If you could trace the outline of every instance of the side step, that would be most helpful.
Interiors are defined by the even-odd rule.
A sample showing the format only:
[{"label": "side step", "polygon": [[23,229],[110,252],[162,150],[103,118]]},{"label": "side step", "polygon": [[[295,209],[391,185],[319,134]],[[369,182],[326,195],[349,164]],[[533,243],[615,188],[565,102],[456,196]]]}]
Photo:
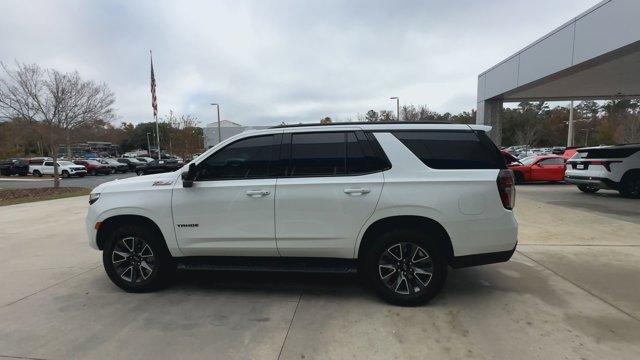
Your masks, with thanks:
[{"label": "side step", "polygon": [[296,258],[274,257],[185,257],[181,258],[176,258],[178,269],[191,270],[243,271],[254,272],[291,272],[314,273],[357,273],[356,261],[352,259],[320,258]]}]

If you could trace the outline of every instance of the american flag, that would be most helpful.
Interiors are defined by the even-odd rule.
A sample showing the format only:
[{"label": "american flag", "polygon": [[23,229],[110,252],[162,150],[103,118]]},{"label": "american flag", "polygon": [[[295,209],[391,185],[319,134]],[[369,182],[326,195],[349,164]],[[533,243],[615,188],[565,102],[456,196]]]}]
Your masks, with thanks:
[{"label": "american flag", "polygon": [[152,104],[153,114],[155,118],[157,115],[157,106],[156,87],[156,83],[154,73],[152,55],[151,56],[151,84]]}]

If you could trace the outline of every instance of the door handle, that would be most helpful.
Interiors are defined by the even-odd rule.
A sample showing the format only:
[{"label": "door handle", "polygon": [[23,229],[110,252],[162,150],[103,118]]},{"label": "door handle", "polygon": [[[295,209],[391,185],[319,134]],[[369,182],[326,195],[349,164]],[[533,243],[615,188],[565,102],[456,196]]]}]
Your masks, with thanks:
[{"label": "door handle", "polygon": [[247,190],[246,193],[247,196],[256,197],[261,197],[266,196],[270,194],[270,191],[264,190]]},{"label": "door handle", "polygon": [[361,195],[370,193],[370,189],[362,188],[356,189],[346,188],[348,189],[344,189],[344,193],[346,194],[353,195],[351,194]]}]

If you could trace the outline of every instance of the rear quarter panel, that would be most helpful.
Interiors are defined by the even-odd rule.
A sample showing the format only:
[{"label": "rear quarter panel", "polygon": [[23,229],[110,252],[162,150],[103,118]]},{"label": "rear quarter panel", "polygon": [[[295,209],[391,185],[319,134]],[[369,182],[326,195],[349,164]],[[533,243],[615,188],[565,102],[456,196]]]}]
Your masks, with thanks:
[{"label": "rear quarter panel", "polygon": [[360,234],[357,243],[356,252],[366,228],[377,220],[390,216],[403,215],[414,215],[430,218],[440,223],[446,230],[451,240],[454,256],[458,256],[512,250],[517,241],[517,223],[512,212],[504,208],[498,194],[496,181],[499,169],[475,170],[439,170],[427,168],[416,156],[391,134],[381,132],[374,134],[392,163],[392,168],[384,173],[385,181],[382,193],[374,214],[368,220]]}]

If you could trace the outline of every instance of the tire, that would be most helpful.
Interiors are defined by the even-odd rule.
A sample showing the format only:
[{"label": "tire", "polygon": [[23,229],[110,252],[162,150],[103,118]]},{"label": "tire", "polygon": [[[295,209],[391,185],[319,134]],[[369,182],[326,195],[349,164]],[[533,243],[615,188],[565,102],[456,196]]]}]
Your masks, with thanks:
[{"label": "tire", "polygon": [[70,176],[69,172],[65,170],[63,170],[61,174],[62,178],[69,178]]},{"label": "tire", "polygon": [[79,176],[80,178],[84,178],[86,174],[80,174]]},{"label": "tire", "polygon": [[41,172],[37,170],[34,170],[33,172],[33,176],[41,177],[43,176]]},{"label": "tire", "polygon": [[94,176],[96,175],[96,172],[94,171],[89,171],[89,173],[87,174]]},{"label": "tire", "polygon": [[110,174],[115,174],[116,173],[116,169],[114,169],[112,168],[109,173]]},{"label": "tire", "polygon": [[578,185],[578,189],[583,192],[585,193],[589,193],[590,194],[595,193],[600,190],[598,187],[587,185]]},{"label": "tire", "polygon": [[154,291],[167,286],[176,270],[176,264],[165,246],[163,237],[155,231],[145,226],[126,224],[114,229],[105,241],[103,253],[103,263],[106,273],[114,284],[127,292],[138,293]]},{"label": "tire", "polygon": [[636,199],[640,199],[640,172],[634,172],[625,175],[622,180],[620,184],[619,193],[623,196],[627,198]]},{"label": "tire", "polygon": [[137,176],[139,176],[144,175],[144,171],[142,170],[137,170],[136,172]]},{"label": "tire", "polygon": [[522,173],[520,172],[514,172],[515,184],[519,185],[524,183],[524,177]]},{"label": "tire", "polygon": [[[440,238],[433,238],[421,231],[410,229],[397,229],[380,234],[365,251],[361,259],[360,267],[365,279],[378,295],[391,304],[403,306],[415,306],[425,304],[439,293],[444,284],[447,274],[447,264],[441,250],[437,245]],[[413,253],[409,259],[405,253]],[[431,276],[426,275],[430,272]]]}]

